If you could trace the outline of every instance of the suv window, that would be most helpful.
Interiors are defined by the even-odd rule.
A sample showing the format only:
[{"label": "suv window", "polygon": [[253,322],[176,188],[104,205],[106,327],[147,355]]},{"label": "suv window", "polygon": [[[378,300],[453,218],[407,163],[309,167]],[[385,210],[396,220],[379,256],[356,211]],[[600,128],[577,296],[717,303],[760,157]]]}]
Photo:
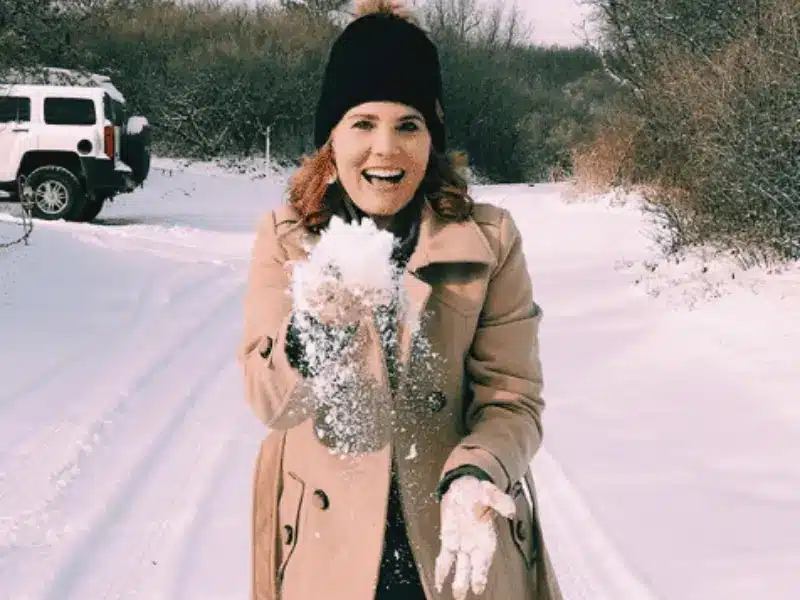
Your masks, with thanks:
[{"label": "suv window", "polygon": [[96,115],[94,102],[90,99],[72,98],[46,98],[44,102],[44,115],[45,123],[52,125],[94,125],[96,122]]},{"label": "suv window", "polygon": [[31,114],[31,103],[30,98],[25,97],[5,96],[0,96],[0,123],[23,122],[30,122]]}]

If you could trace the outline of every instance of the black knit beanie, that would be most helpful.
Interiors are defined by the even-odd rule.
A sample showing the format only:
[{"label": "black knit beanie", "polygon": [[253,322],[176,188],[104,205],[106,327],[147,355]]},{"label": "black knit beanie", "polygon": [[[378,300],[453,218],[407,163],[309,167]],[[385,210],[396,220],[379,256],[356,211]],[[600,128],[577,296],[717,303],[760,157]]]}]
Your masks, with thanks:
[{"label": "black knit beanie", "polygon": [[442,87],[439,58],[436,47],[423,30],[404,17],[386,10],[380,10],[359,17],[348,25],[333,44],[325,71],[315,118],[315,144],[318,149],[326,143],[332,130],[348,110],[362,103],[374,101],[391,101],[408,105],[418,110],[424,117],[432,138],[432,144],[436,151],[443,153],[446,147],[446,137],[442,104]]}]

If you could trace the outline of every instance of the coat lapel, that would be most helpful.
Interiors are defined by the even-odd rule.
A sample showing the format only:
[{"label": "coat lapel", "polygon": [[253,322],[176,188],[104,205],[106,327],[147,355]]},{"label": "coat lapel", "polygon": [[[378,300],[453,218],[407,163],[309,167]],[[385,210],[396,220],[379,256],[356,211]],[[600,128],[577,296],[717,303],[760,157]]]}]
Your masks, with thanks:
[{"label": "coat lapel", "polygon": [[497,259],[487,239],[475,221],[470,219],[459,222],[449,222],[440,218],[426,199],[422,209],[419,236],[415,249],[410,257],[401,281],[406,301],[406,318],[399,323],[399,357],[404,371],[408,364],[414,332],[421,316],[425,310],[432,291],[432,286],[425,278],[425,268],[435,264],[458,263],[487,264],[492,268],[496,265]]},{"label": "coat lapel", "polygon": [[496,265],[495,253],[477,223],[472,219],[456,222],[446,221],[439,217],[426,199],[422,209],[419,237],[416,247],[409,260],[406,270],[416,273],[428,265],[440,263],[472,263]]},{"label": "coat lapel", "polygon": [[401,372],[405,372],[409,359],[413,336],[417,329],[416,325],[426,306],[432,290],[432,286],[407,269],[402,276],[401,284],[405,294],[406,305],[404,313],[406,317],[398,320],[398,338],[399,348],[398,357],[401,367]]}]

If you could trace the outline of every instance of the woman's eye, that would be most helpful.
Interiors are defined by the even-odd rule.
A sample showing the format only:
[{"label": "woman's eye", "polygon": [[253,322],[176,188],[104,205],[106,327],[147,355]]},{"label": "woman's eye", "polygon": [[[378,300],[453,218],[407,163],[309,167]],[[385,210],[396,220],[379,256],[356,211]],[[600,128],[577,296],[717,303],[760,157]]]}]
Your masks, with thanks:
[{"label": "woman's eye", "polygon": [[[412,121],[405,121],[397,126],[398,131],[405,132],[414,132],[420,130],[420,126],[416,123]],[[376,128],[376,124],[374,122],[367,120],[361,120],[353,123],[353,128],[354,128],[366,131],[370,131]]]}]

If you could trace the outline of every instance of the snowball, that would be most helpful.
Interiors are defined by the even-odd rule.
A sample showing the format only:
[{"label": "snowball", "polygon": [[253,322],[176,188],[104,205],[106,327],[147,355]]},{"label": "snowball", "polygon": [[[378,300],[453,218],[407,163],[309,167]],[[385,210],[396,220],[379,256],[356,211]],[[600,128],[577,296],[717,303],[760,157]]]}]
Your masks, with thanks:
[{"label": "snowball", "polygon": [[316,245],[310,250],[308,260],[295,263],[292,292],[296,307],[301,310],[308,311],[310,294],[328,282],[338,282],[353,294],[367,301],[368,305],[388,304],[396,294],[397,282],[397,269],[390,259],[396,240],[390,232],[379,230],[372,220],[366,218],[360,223],[348,224],[338,217],[333,217],[327,229],[322,234]]}]

